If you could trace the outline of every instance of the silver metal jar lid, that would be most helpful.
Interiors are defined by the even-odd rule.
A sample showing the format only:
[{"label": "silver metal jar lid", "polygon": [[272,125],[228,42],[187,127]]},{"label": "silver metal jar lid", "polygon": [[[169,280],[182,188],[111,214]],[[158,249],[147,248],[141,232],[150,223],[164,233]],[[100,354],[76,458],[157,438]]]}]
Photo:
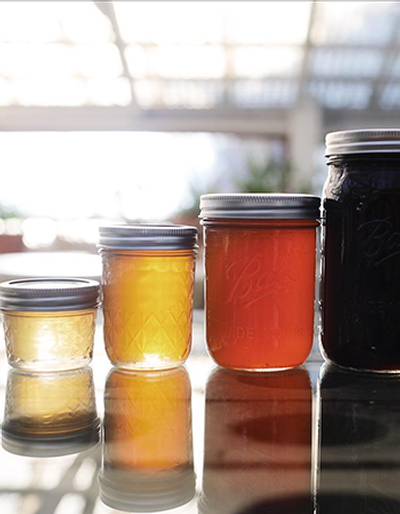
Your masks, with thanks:
[{"label": "silver metal jar lid", "polygon": [[328,133],[326,137],[326,150],[325,154],[327,157],[335,155],[364,154],[369,153],[396,153],[400,152],[400,128],[396,129],[389,129],[383,129],[351,130]]},{"label": "silver metal jar lid", "polygon": [[39,311],[61,311],[82,310],[98,307],[100,300],[100,285],[97,281],[79,278],[70,278],[55,277],[51,278],[42,278],[18,279],[0,283],[0,308],[4,310]]},{"label": "silver metal jar lid", "polygon": [[135,225],[123,224],[100,227],[100,233],[99,246],[100,250],[164,250],[192,249],[197,247],[197,237],[198,231],[196,227],[173,224],[139,224]]},{"label": "silver metal jar lid", "polygon": [[301,194],[207,194],[200,197],[200,218],[205,219],[276,219],[318,219],[320,216],[320,198],[316,196]]}]

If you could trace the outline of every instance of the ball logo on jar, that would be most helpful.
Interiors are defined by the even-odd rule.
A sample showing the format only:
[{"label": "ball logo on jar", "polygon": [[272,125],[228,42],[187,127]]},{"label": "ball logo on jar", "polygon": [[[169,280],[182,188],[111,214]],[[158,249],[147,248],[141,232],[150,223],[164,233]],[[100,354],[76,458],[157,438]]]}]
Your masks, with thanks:
[{"label": "ball logo on jar", "polygon": [[260,255],[256,255],[252,257],[238,260],[230,264],[226,269],[226,277],[232,284],[231,290],[227,300],[228,304],[235,300],[240,300],[244,307],[250,307],[255,303],[274,293],[285,291],[295,279],[289,276],[283,276],[284,270],[274,268],[266,271]]},{"label": "ball logo on jar", "polygon": [[374,266],[378,266],[390,259],[400,254],[400,233],[395,231],[392,218],[390,217],[386,217],[388,218],[369,221],[360,226],[358,230],[360,245],[361,250],[366,257],[369,258]]}]

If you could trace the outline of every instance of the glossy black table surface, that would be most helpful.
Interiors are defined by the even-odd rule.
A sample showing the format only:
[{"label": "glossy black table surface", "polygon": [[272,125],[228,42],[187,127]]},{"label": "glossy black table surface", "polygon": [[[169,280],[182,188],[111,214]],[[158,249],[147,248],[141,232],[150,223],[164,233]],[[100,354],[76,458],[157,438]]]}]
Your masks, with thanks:
[{"label": "glossy black table surface", "polygon": [[288,372],[265,374],[236,373],[217,368],[205,352],[201,339],[201,328],[196,326],[194,351],[184,368],[162,373],[125,373],[111,368],[104,352],[99,329],[92,366],[80,371],[54,375],[28,375],[10,370],[1,352],[1,384],[2,446],[0,452],[0,514],[97,514],[124,511],[216,514],[321,513],[400,513],[400,378],[344,372],[324,364],[316,348],[303,368]]}]

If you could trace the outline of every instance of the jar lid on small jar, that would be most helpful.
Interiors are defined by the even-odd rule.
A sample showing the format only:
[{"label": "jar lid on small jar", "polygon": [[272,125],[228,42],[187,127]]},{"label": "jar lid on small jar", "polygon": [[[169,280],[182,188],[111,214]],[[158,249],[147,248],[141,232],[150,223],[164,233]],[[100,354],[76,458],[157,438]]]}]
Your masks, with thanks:
[{"label": "jar lid on small jar", "polygon": [[396,153],[400,152],[400,128],[386,128],[380,129],[377,128],[373,129],[369,129],[351,130],[328,133],[326,137],[326,157],[337,155],[364,154],[369,153]]},{"label": "jar lid on small jar", "polygon": [[198,231],[196,227],[174,224],[138,224],[134,225],[124,224],[118,224],[100,227],[100,231],[99,248],[107,250],[169,250],[192,249],[197,248],[197,239]]},{"label": "jar lid on small jar", "polygon": [[61,311],[82,310],[98,307],[100,300],[100,285],[98,281],[79,278],[65,278],[54,277],[50,278],[41,278],[17,279],[1,283],[0,286],[0,307],[3,310],[28,311]]},{"label": "jar lid on small jar", "polygon": [[200,201],[200,218],[205,219],[276,219],[318,219],[320,216],[320,198],[316,196],[301,194],[241,194],[209,194],[201,196]]}]

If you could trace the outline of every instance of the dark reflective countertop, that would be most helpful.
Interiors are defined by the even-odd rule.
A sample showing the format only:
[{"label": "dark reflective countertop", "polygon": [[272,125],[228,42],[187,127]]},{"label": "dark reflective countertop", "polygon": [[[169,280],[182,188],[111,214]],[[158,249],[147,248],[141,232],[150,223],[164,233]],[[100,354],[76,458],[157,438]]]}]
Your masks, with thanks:
[{"label": "dark reflective countertop", "polygon": [[198,341],[185,367],[159,373],[127,373],[111,367],[104,353],[100,329],[92,366],[76,372],[32,375],[11,370],[1,352],[0,404],[2,427],[2,446],[0,450],[0,514],[95,514],[120,512],[172,512],[190,514],[299,514],[317,512],[321,514],[346,513],[400,513],[400,377],[343,372],[324,363],[315,349],[304,367],[289,372],[258,374],[232,372],[215,367]]}]

